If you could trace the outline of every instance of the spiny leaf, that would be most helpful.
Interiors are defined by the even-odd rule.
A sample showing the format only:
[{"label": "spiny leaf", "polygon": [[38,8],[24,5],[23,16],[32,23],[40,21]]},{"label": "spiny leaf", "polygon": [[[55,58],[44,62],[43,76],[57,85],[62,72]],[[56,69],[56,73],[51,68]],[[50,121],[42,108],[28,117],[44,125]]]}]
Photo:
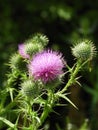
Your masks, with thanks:
[{"label": "spiny leaf", "polygon": [[58,93],[60,94],[57,95],[66,100],[73,106],[77,109],[78,109],[74,103],[67,97],[63,94]]}]

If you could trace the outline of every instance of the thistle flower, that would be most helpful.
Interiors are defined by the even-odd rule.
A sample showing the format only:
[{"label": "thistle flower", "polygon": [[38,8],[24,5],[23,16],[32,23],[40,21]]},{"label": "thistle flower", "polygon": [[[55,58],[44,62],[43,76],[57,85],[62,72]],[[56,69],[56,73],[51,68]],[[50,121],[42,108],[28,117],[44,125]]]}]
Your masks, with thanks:
[{"label": "thistle flower", "polygon": [[92,60],[96,53],[96,49],[92,42],[88,40],[83,40],[85,41],[82,41],[76,45],[72,48],[72,53],[77,59],[86,60],[88,59]]},{"label": "thistle flower", "polygon": [[30,58],[29,54],[26,53],[25,48],[25,44],[19,44],[18,48],[20,48],[18,50],[20,55],[24,58],[29,59]]},{"label": "thistle flower", "polygon": [[63,71],[62,70],[64,66],[62,55],[63,54],[58,54],[57,52],[50,50],[46,50],[48,51],[44,51],[35,55],[33,58],[33,59],[28,66],[29,71],[32,76],[34,76],[35,81],[36,80],[40,80],[39,79],[43,82],[45,83],[50,82],[56,79],[62,74],[63,74]]}]

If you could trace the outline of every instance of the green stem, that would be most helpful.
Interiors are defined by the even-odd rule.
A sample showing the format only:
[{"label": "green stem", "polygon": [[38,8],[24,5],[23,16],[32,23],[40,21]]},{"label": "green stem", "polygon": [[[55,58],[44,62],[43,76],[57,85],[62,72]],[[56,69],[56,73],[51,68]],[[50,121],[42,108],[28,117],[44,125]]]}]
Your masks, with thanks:
[{"label": "green stem", "polygon": [[48,100],[47,100],[42,114],[40,118],[41,122],[40,126],[41,126],[48,116],[50,112],[51,112],[54,105],[55,100],[53,92],[50,90],[48,92]]},{"label": "green stem", "polygon": [[70,86],[75,82],[75,79],[77,75],[81,68],[81,61],[77,61],[76,67],[75,67],[74,71],[71,72],[70,78],[67,83],[65,87],[60,91],[60,93],[64,93],[68,88]]},{"label": "green stem", "polygon": [[[32,129],[33,130],[39,130],[36,128],[38,128],[36,116],[36,111],[32,110],[32,106],[33,104],[30,98],[27,98],[26,101],[28,105],[27,110],[27,116],[29,116],[31,118],[32,124],[30,122],[30,127],[29,125],[30,130]],[[28,117],[25,117],[24,120],[24,121],[28,121],[26,120],[25,119],[25,118],[28,119]],[[25,126],[27,122],[24,122],[24,124]]]}]

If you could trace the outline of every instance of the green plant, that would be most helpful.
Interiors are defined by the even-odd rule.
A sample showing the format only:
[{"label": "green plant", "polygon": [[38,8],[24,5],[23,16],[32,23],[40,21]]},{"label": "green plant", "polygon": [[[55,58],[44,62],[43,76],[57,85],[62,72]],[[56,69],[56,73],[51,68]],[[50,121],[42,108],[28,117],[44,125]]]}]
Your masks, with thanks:
[{"label": "green plant", "polygon": [[[59,105],[60,106],[62,105],[59,101],[60,98],[64,99],[72,105],[77,109],[78,109],[71,100],[67,97],[69,93],[67,91],[70,86],[76,83],[80,85],[78,81],[79,77],[77,76],[78,74],[88,62],[92,60],[95,55],[96,51],[96,49],[92,42],[91,42],[87,40],[81,41],[72,47],[72,52],[76,59],[76,61],[72,68],[66,62],[62,56],[62,54],[57,52],[58,51],[53,51],[50,49],[44,49],[48,43],[48,41],[49,41],[47,37],[43,35],[38,33],[30,38],[30,39],[19,45],[19,49],[18,52],[11,56],[9,63],[10,71],[7,76],[8,78],[4,88],[0,93],[1,95],[1,99],[0,109],[1,107],[0,116],[0,121],[1,121],[8,125],[7,129],[12,129],[16,130],[20,129],[27,130],[38,130],[38,128],[42,126],[49,114],[54,111],[54,107]],[[69,74],[69,78],[66,84],[63,88],[58,88],[59,84],[63,82],[64,75],[65,77],[67,73]],[[62,71],[65,67],[67,68],[67,72]],[[11,113],[16,116],[13,119]],[[36,48],[35,46],[36,43]]]}]

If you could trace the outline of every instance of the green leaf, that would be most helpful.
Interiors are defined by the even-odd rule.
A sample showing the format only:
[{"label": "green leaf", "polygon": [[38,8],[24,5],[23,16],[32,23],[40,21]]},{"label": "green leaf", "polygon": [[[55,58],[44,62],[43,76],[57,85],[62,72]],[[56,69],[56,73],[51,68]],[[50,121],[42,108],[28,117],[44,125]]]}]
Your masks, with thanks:
[{"label": "green leaf", "polygon": [[68,97],[63,94],[60,94],[59,92],[58,96],[68,101],[71,105],[77,109],[78,109],[76,106]]},{"label": "green leaf", "polygon": [[16,126],[8,120],[2,117],[0,117],[0,120],[9,126],[9,127],[14,128]]},{"label": "green leaf", "polygon": [[88,125],[88,119],[85,119],[84,123],[82,125],[79,130],[89,130]]},{"label": "green leaf", "polygon": [[39,124],[41,123],[40,118],[39,117],[35,117]]}]

